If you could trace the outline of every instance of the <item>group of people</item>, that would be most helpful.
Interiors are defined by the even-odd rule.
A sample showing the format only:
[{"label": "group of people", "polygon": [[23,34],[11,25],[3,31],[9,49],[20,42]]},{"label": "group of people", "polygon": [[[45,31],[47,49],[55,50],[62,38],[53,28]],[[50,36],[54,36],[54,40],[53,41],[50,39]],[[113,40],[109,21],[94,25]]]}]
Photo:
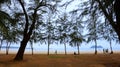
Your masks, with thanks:
[{"label": "group of people", "polygon": [[[103,54],[108,54],[109,52],[109,50],[107,49],[103,49]],[[75,53],[74,51],[74,55],[77,55],[76,51]]]},{"label": "group of people", "polygon": [[108,49],[103,49],[103,53],[106,54],[109,52]]},{"label": "group of people", "polygon": [[[109,50],[107,49],[103,49],[103,54],[108,54],[109,52]],[[57,50],[55,50],[55,54],[57,54]],[[74,55],[77,55],[76,51],[75,53],[74,51]]]}]

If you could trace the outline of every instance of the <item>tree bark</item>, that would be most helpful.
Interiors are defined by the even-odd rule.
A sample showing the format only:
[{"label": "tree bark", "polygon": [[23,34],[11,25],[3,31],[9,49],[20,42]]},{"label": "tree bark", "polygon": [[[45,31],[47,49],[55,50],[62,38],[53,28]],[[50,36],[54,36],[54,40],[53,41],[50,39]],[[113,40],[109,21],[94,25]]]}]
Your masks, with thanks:
[{"label": "tree bark", "polygon": [[114,9],[116,17],[116,20],[119,25],[120,25],[120,0],[115,0]]},{"label": "tree bark", "polygon": [[116,25],[115,29],[117,33],[119,40],[120,42],[120,6],[119,8],[120,4],[120,0],[115,0],[114,9],[116,17]]},{"label": "tree bark", "polygon": [[25,39],[24,38],[22,42],[21,40],[21,44],[16,56],[14,59],[15,61],[19,61],[23,60],[23,57],[26,46],[28,41]]}]

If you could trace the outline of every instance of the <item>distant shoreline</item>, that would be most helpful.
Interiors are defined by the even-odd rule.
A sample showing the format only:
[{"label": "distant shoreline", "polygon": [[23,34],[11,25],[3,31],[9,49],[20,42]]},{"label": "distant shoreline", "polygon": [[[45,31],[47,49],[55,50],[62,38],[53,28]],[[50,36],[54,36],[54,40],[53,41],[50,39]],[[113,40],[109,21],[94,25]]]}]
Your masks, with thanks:
[{"label": "distant shoreline", "polygon": [[[94,54],[94,51],[83,51],[81,52],[79,53],[81,54]],[[34,54],[47,54],[47,51],[34,51]],[[18,52],[16,51],[10,51],[7,53],[12,54],[16,54]],[[5,50],[1,50],[0,53],[1,54],[6,54],[6,51]],[[32,54],[32,52],[27,50],[26,52],[25,50],[25,54]],[[64,51],[58,51],[57,54],[65,54]],[[74,54],[74,51],[68,51],[67,54]],[[114,51],[115,54],[119,54],[120,53],[120,49],[119,51]],[[50,54],[55,54],[55,52],[54,51],[50,51]],[[103,54],[103,52],[102,51],[98,51],[98,54]],[[77,52],[76,51],[76,53],[77,53]],[[110,53],[110,52],[109,51],[109,53]]]}]

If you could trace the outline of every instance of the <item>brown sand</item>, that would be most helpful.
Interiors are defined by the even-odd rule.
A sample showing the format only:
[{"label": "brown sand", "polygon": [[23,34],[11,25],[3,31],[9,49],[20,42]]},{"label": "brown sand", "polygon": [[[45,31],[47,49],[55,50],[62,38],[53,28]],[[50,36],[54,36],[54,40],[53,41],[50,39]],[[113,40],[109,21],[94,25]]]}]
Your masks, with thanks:
[{"label": "brown sand", "polygon": [[37,54],[32,56],[33,55],[24,55],[24,60],[22,61],[17,62],[12,60],[15,56],[16,55],[2,55],[4,54],[0,55],[0,67],[120,67],[120,54],[112,54],[114,55],[107,54],[105,55],[101,54],[97,55],[89,54],[82,54],[78,56],[79,55],[48,55],[50,56],[45,55],[41,55]]}]

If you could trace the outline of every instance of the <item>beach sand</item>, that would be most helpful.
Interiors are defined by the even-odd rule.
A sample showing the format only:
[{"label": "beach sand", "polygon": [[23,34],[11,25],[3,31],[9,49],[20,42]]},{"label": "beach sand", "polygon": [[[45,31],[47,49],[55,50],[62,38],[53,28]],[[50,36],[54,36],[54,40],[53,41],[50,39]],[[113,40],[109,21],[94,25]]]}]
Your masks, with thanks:
[{"label": "beach sand", "polygon": [[72,55],[73,54],[65,55],[61,54],[57,55],[52,54],[48,56],[44,54],[34,54],[36,55],[26,54],[24,56],[24,60],[22,61],[13,61],[13,59],[15,56],[15,54],[6,55],[4,54],[0,54],[0,67],[120,67],[120,54],[100,54],[96,55],[92,54],[88,54]]}]

